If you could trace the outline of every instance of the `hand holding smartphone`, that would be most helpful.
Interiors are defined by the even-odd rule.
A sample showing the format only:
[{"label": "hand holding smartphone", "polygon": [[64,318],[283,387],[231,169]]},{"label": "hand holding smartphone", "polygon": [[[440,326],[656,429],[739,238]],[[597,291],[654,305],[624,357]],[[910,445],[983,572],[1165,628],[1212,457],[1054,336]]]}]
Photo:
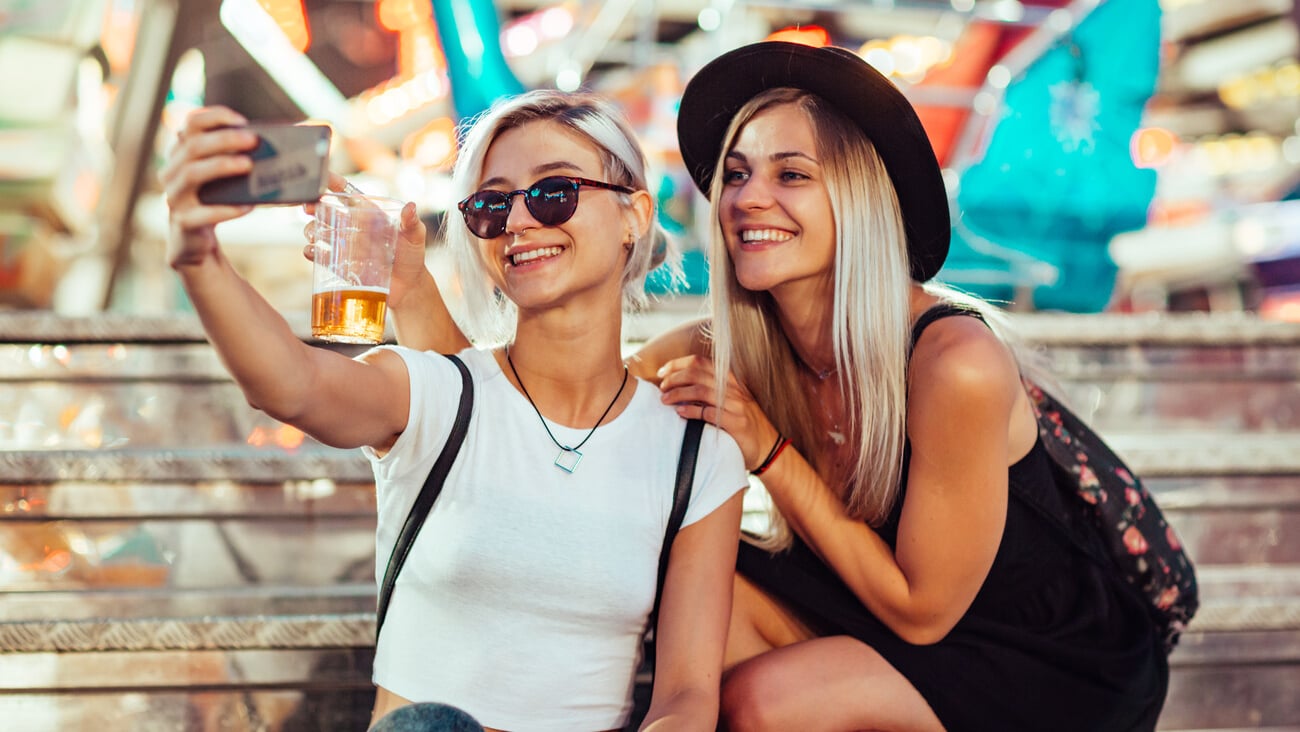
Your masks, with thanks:
[{"label": "hand holding smartphone", "polygon": [[252,169],[246,174],[213,180],[201,186],[197,193],[200,202],[209,205],[303,204],[316,202],[325,191],[327,182],[331,128],[325,125],[255,124],[247,128],[258,136],[258,146],[248,154],[253,162]]}]

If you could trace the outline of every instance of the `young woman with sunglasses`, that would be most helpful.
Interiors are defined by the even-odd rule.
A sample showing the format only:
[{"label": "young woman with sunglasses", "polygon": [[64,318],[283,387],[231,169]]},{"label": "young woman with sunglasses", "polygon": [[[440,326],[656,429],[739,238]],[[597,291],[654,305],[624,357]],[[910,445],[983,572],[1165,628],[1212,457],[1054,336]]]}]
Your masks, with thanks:
[{"label": "young woman with sunglasses", "polygon": [[[629,713],[642,631],[655,598],[656,576],[685,423],[651,385],[630,377],[619,352],[622,307],[639,300],[657,236],[642,154],[625,122],[604,101],[588,96],[534,91],[500,103],[476,121],[463,143],[453,176],[462,221],[446,227],[470,309],[466,331],[487,348],[459,353],[473,379],[475,401],[466,441],[397,581],[375,659],[376,719],[413,703],[440,702],[460,707],[489,729],[602,730],[621,728]],[[377,569],[382,573],[400,527],[450,430],[461,390],[460,372],[448,358],[401,347],[379,347],[354,360],[298,341],[284,322],[229,266],[213,234],[213,224],[244,214],[247,209],[201,206],[194,193],[204,181],[246,170],[252,141],[229,109],[206,109],[193,114],[164,176],[171,213],[169,256],[219,353],[253,405],[331,445],[363,447],[375,467],[378,506]],[[714,730],[745,472],[735,441],[710,426],[701,440],[692,496],[672,549],[657,627],[657,663],[652,702],[643,729]]]}]

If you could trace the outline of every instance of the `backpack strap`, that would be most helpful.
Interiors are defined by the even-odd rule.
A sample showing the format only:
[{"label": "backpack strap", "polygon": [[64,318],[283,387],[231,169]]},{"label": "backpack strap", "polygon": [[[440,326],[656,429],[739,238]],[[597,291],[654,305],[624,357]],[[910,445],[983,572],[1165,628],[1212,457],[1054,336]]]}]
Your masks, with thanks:
[{"label": "backpack strap", "polygon": [[672,544],[682,524],[691,496],[698,454],[699,445],[704,425],[702,420],[692,419],[687,421],[678,465],[673,500],[659,559],[656,593],[653,607],[648,619],[648,627],[652,632],[656,627],[663,589],[665,584]]},{"label": "backpack strap", "polygon": [[659,609],[667,574],[672,543],[682,524],[691,497],[699,445],[704,426],[704,421],[693,419],[687,421],[678,465],[673,499],[659,560],[657,583],[654,604],[648,617],[646,629],[642,637],[642,662],[641,673],[648,673],[652,686],[648,690],[641,684],[637,684],[633,693],[633,710],[624,728],[628,732],[638,729],[648,711],[652,690],[656,656],[655,636]]},{"label": "backpack strap", "polygon": [[474,393],[472,380],[465,364],[456,355],[446,355],[461,373],[462,390],[455,420],[448,438],[424,483],[400,532],[389,560],[380,589],[377,608],[376,640],[382,627],[396,581],[417,536],[441,490],[464,441],[473,407]]}]

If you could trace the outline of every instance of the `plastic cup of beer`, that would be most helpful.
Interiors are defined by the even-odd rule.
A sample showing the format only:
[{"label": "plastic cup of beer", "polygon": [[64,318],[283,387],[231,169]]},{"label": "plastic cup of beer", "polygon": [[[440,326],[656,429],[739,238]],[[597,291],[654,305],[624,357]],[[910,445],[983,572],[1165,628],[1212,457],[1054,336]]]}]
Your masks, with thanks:
[{"label": "plastic cup of beer", "polygon": [[337,343],[372,344],[383,340],[391,272],[400,229],[400,214],[405,202],[394,199],[348,193],[326,193],[315,206],[315,229],[314,275],[311,315],[311,331],[314,338]]}]

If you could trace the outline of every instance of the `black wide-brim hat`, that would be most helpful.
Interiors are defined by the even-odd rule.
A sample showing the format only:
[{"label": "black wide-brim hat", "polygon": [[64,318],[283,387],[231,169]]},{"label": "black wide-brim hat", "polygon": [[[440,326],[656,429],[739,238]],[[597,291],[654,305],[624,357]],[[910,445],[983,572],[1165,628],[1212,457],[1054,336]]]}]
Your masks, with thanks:
[{"label": "black wide-brim hat", "polygon": [[686,84],[677,121],[679,144],[686,167],[699,189],[707,196],[726,132],[734,115],[752,98],[767,90],[782,87],[798,88],[816,95],[847,116],[872,141],[896,189],[907,235],[911,277],[917,281],[927,281],[940,270],[948,253],[951,227],[946,189],[934,151],[915,111],[896,86],[853,52],[833,47],[815,48],[798,44],[771,41],[748,45],[729,52],[708,63]]}]

